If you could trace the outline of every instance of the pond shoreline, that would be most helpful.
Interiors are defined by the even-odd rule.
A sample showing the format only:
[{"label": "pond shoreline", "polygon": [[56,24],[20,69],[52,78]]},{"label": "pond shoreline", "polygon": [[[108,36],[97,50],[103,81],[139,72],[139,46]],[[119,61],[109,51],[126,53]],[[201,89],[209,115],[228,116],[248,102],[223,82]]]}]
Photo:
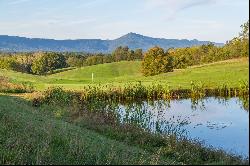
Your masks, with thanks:
[{"label": "pond shoreline", "polygon": [[[112,88],[105,90],[99,87],[90,87],[80,92],[66,91],[60,88],[51,88],[44,92],[43,95],[33,99],[33,106],[40,107],[45,104],[49,104],[64,111],[62,118],[73,124],[92,130],[105,136],[118,141],[125,142],[130,145],[134,145],[153,152],[162,148],[165,150],[161,150],[161,155],[167,157],[179,158],[177,161],[191,164],[196,163],[220,162],[231,163],[238,162],[242,164],[244,163],[248,163],[248,160],[236,155],[227,153],[221,150],[217,150],[213,148],[206,147],[198,140],[177,139],[176,135],[164,137],[158,134],[153,134],[144,130],[137,125],[129,124],[120,124],[114,112],[108,111],[104,109],[107,103],[112,101],[115,102],[124,103],[134,101],[142,101],[143,98],[150,96],[146,101],[152,101],[156,99],[161,98],[166,94],[172,94],[170,90],[165,89],[155,88],[155,85],[150,88],[144,87],[139,84],[122,89]],[[238,96],[243,100],[248,100],[248,86],[238,89],[224,88],[212,90],[205,90],[201,88],[193,88],[193,91],[189,90],[188,91],[182,90],[174,92],[183,92],[178,94],[179,98],[185,98],[193,94],[193,101],[201,99],[205,97],[204,94],[207,92],[215,92],[220,95],[215,97],[223,97]],[[167,97],[162,100],[170,100],[172,99]],[[180,153],[186,151],[185,155]],[[196,153],[196,157],[191,155]]]}]

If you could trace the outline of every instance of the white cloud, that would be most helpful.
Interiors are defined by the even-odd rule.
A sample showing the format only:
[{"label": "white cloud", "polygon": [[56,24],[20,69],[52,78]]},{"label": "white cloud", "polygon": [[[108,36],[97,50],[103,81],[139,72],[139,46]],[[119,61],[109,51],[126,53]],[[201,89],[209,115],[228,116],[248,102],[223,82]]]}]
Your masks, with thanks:
[{"label": "white cloud", "polygon": [[146,0],[145,6],[145,10],[149,11],[152,10],[158,9],[159,10],[163,10],[168,20],[172,18],[179,12],[186,9],[198,6],[206,5],[216,3],[217,0],[180,0]]}]

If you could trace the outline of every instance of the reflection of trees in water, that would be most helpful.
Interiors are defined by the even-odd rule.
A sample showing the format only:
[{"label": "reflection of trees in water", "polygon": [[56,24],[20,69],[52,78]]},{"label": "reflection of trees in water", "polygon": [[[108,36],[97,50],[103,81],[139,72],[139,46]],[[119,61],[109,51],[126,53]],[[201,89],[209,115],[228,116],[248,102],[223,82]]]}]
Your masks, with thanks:
[{"label": "reflection of trees in water", "polygon": [[[119,104],[117,103],[109,103],[106,109],[108,111],[112,111],[116,116],[119,119],[120,123],[127,123],[135,125],[140,127],[146,130],[156,133],[164,134],[168,135],[185,136],[187,135],[186,126],[190,124],[190,119],[191,113],[188,117],[178,116],[169,116],[169,112],[171,109],[171,101],[158,100],[156,101],[144,101],[132,103]],[[213,102],[219,104],[225,105],[226,106],[230,106],[230,102],[233,98],[215,98],[215,97],[202,98],[204,99],[194,100],[190,99],[191,105],[191,109],[197,111],[207,111],[206,107],[206,103]],[[249,98],[247,99],[237,98],[236,100],[239,104],[243,106],[244,110],[249,110]],[[178,102],[182,102],[184,100],[175,100]]]},{"label": "reflection of trees in water", "polygon": [[[240,105],[241,109],[245,110],[245,111],[249,112],[249,96],[245,97],[239,97],[235,98],[236,100],[236,104]],[[233,99],[228,97],[227,98],[223,97],[218,97],[216,98],[219,104],[223,104],[223,105],[227,106],[231,105],[229,103],[229,101]]]},{"label": "reflection of trees in water", "polygon": [[181,137],[183,137],[185,133],[186,135],[186,131],[183,127],[188,124],[190,123],[188,117],[174,116],[168,117],[170,116],[166,116],[167,110],[170,109],[170,102],[168,102],[161,100],[156,101],[146,102],[129,103],[122,105],[116,105],[112,104],[108,107],[109,111],[111,109],[115,112],[119,112],[117,116],[117,117],[121,123],[127,123],[135,125],[141,127],[146,130],[150,131],[154,133],[158,133],[166,135],[175,135]]},{"label": "reflection of trees in water", "polygon": [[249,96],[245,97],[240,97],[239,100],[241,103],[241,109],[242,107],[245,111],[249,112]]},{"label": "reflection of trees in water", "polygon": [[229,100],[232,98],[218,97],[213,99],[217,100],[218,103],[225,106],[229,106]]},{"label": "reflection of trees in water", "polygon": [[206,108],[205,103],[206,103],[210,100],[212,100],[218,102],[218,104],[229,107],[230,106],[230,102],[232,99],[236,99],[236,104],[240,105],[241,107],[241,109],[243,109],[248,112],[249,110],[249,96],[245,97],[236,98],[224,97],[210,97],[199,99],[191,99],[191,109],[194,111],[198,111],[196,110],[203,111],[207,111]]},{"label": "reflection of trees in water", "polygon": [[191,99],[191,109],[194,111],[198,111],[196,110],[202,111],[206,111],[205,102],[204,103],[205,99]]},{"label": "reflection of trees in water", "polygon": [[156,121],[156,125],[155,126],[156,132],[161,134],[168,135],[174,135],[180,138],[181,136],[182,138],[187,136],[187,129],[186,131],[185,126],[191,123],[189,117],[184,117],[184,118],[180,116],[172,116],[167,119],[159,120],[161,121]]}]

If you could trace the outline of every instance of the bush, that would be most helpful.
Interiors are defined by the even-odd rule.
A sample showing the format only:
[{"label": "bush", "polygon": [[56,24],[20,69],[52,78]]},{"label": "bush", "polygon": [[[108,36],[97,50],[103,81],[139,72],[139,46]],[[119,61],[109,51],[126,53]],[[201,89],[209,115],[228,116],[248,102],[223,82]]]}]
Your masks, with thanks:
[{"label": "bush", "polygon": [[0,92],[7,93],[26,93],[33,92],[33,88],[32,86],[28,84],[20,83],[19,84],[11,82],[9,78],[1,76],[0,77]]},{"label": "bush", "polygon": [[63,90],[61,87],[57,87],[55,88],[48,88],[44,93],[44,99],[46,103],[62,104],[64,103],[66,104],[70,102],[72,98],[72,94]]},{"label": "bush", "polygon": [[142,64],[142,71],[145,76],[149,76],[156,75],[161,73],[172,72],[173,70],[173,60],[172,56],[169,55],[169,53],[165,52],[164,51],[162,48],[158,47],[153,47],[145,53]]},{"label": "bush", "polygon": [[66,61],[65,57],[61,54],[55,53],[41,53],[39,54],[38,54],[31,67],[33,73],[39,75],[44,74],[48,72],[53,72],[53,70],[60,68],[66,67]]}]

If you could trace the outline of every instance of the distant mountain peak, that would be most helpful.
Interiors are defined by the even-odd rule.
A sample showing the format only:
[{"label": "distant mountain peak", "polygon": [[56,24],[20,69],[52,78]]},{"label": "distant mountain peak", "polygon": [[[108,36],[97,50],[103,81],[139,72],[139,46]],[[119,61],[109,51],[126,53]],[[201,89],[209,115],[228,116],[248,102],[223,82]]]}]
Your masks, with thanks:
[{"label": "distant mountain peak", "polygon": [[130,32],[126,35],[139,35],[139,34],[132,32]]},{"label": "distant mountain peak", "polygon": [[[19,52],[42,51],[55,51],[60,52],[69,51],[78,52],[82,52],[99,53],[97,52],[109,53],[119,46],[127,46],[131,49],[135,49],[140,48],[145,51],[154,46],[159,46],[165,49],[171,48],[188,47],[192,46],[206,44],[210,41],[200,41],[196,39],[191,40],[183,39],[182,40],[176,39],[153,38],[132,32],[124,35],[119,38],[112,40],[90,39],[65,40],[44,39],[40,38],[30,38],[4,35],[0,35],[0,51],[13,52]],[[213,43],[216,45],[223,45],[223,43]]]},{"label": "distant mountain peak", "polygon": [[143,35],[132,32],[130,32],[126,34],[118,38],[118,39],[121,38],[131,38],[138,37],[136,38],[141,37],[145,37]]},{"label": "distant mountain peak", "polygon": [[125,35],[132,36],[141,36],[143,35],[139,34],[133,32],[129,32],[129,33]]}]

